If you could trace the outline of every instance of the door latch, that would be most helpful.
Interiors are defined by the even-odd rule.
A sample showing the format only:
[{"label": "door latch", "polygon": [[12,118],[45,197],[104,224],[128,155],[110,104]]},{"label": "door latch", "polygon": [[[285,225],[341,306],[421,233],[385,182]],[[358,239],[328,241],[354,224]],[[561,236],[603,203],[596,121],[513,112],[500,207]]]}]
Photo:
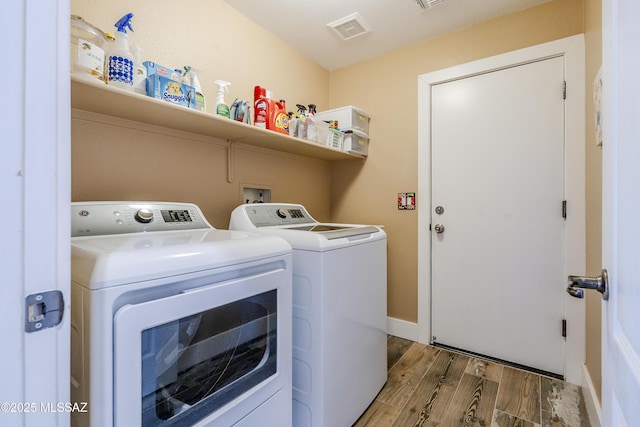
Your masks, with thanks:
[{"label": "door latch", "polygon": [[62,320],[64,313],[64,299],[61,291],[51,291],[33,294],[26,297],[25,318],[25,332],[35,332],[44,329],[53,327],[59,324]]},{"label": "door latch", "polygon": [[584,289],[592,289],[596,290],[602,294],[602,300],[608,300],[609,296],[609,292],[608,273],[606,269],[603,269],[600,276],[591,277],[577,276],[568,276],[569,284],[566,290],[572,296],[578,298],[584,298]]}]

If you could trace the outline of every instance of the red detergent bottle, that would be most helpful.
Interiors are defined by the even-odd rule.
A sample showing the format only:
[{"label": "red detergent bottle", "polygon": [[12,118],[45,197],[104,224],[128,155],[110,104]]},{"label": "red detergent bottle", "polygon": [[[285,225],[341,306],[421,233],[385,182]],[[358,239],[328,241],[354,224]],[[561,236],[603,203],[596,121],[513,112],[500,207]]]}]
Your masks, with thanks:
[{"label": "red detergent bottle", "polygon": [[288,117],[284,100],[276,101],[269,97],[266,89],[260,86],[254,86],[254,122],[255,126],[264,128],[288,135],[289,133],[289,126]]}]

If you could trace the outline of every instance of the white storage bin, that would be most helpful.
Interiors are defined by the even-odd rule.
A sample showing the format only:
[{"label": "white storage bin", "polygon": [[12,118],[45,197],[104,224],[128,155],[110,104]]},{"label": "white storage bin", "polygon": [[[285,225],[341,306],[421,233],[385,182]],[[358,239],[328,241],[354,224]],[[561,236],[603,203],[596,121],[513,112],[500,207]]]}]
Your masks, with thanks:
[{"label": "white storage bin", "polygon": [[338,120],[338,127],[341,129],[353,129],[358,130],[368,135],[369,132],[370,116],[357,107],[351,106],[344,107],[318,112],[314,115],[317,119],[327,121],[334,120]]},{"label": "white storage bin", "polygon": [[369,140],[368,135],[360,131],[353,129],[345,131],[347,132],[344,134],[343,143],[343,151],[364,155],[368,155],[368,148]]}]

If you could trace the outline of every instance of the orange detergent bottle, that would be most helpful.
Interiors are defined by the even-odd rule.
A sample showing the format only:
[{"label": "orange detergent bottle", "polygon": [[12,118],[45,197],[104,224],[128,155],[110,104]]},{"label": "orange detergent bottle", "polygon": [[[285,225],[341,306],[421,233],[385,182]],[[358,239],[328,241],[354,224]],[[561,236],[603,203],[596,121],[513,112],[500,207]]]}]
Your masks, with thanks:
[{"label": "orange detergent bottle", "polygon": [[264,128],[284,134],[289,134],[289,128],[288,117],[284,100],[276,101],[269,96],[266,89],[259,86],[254,86],[254,122],[255,126]]}]

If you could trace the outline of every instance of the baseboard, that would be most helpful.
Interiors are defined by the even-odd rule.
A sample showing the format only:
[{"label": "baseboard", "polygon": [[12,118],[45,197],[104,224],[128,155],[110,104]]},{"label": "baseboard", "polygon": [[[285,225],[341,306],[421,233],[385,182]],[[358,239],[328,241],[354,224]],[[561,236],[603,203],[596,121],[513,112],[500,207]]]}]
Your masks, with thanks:
[{"label": "baseboard", "polygon": [[582,374],[583,374],[582,383],[582,392],[591,427],[601,427],[601,406],[598,400],[597,394],[588,371],[585,364],[583,365]]},{"label": "baseboard", "polygon": [[418,337],[418,328],[417,324],[403,320],[390,317],[387,317],[387,333],[395,336],[413,341],[417,341]]}]

